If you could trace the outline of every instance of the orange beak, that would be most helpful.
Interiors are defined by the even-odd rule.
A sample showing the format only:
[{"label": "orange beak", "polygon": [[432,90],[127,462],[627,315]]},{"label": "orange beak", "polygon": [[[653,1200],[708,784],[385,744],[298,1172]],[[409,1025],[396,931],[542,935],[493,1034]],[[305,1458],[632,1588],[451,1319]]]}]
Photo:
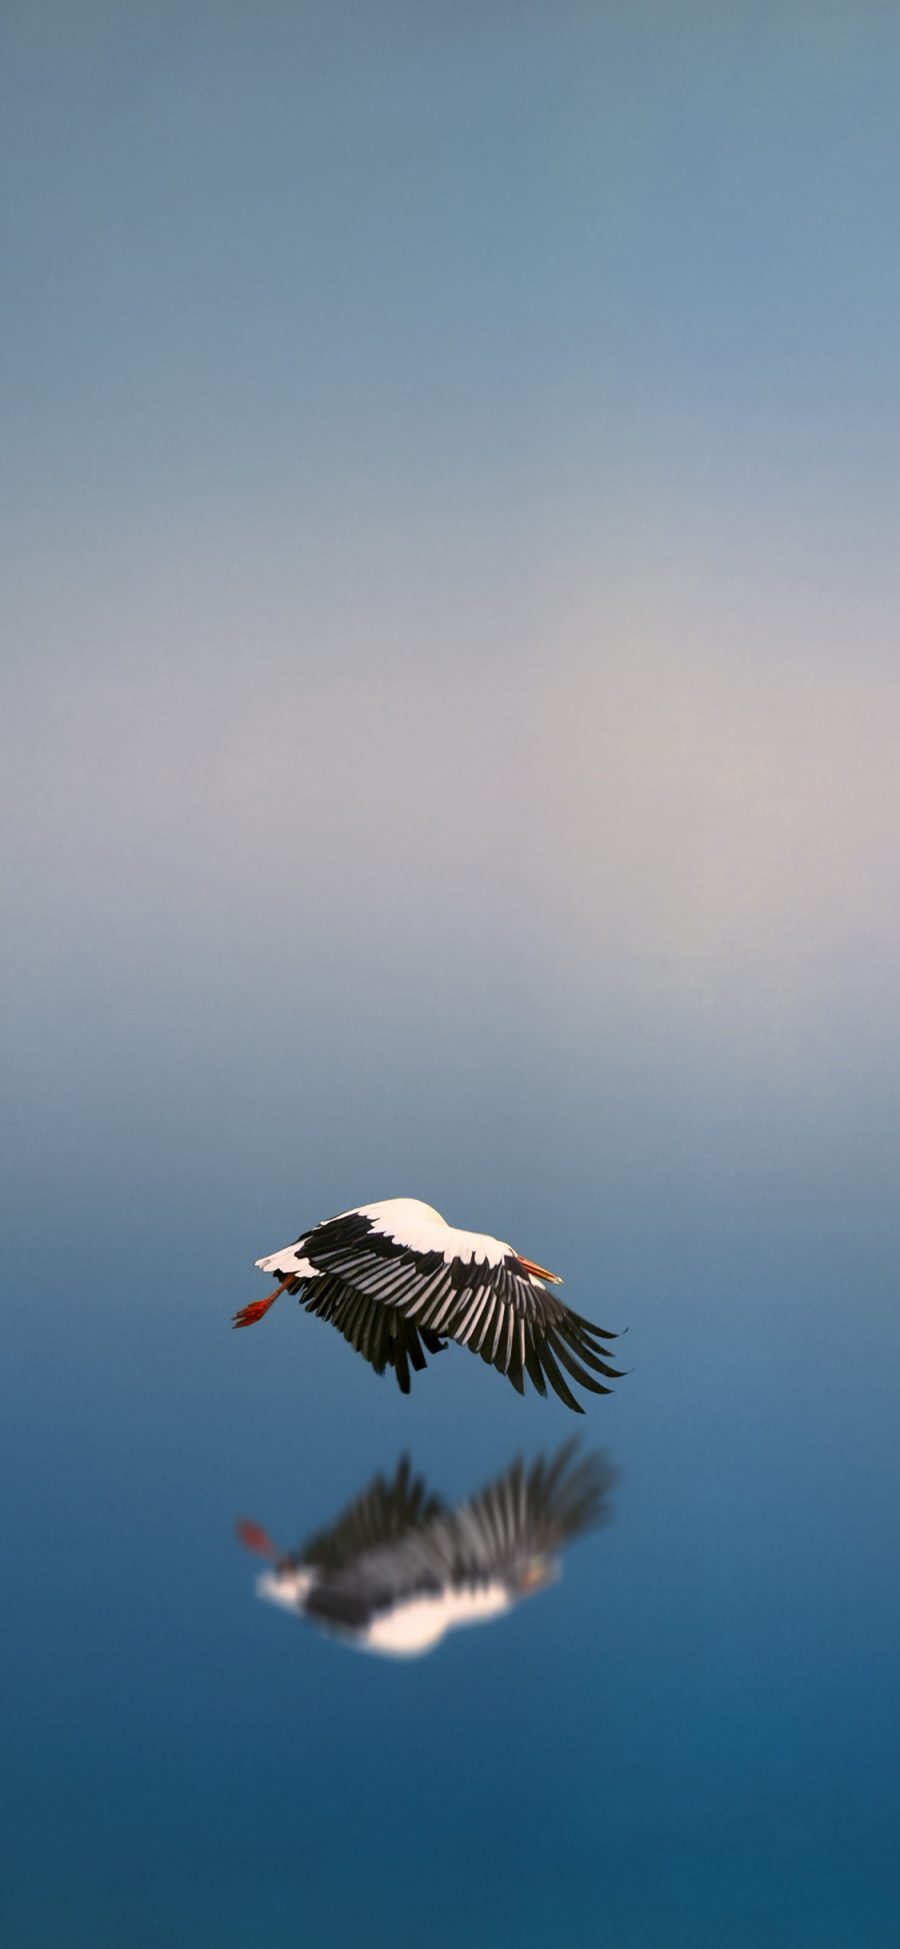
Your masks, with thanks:
[{"label": "orange beak", "polygon": [[517,1254],[516,1259],[517,1264],[526,1272],[551,1283],[558,1284],[564,1283],[560,1276]]},{"label": "orange beak", "polygon": [[534,1559],[525,1566],[518,1577],[517,1588],[521,1596],[532,1594],[555,1582],[559,1575],[559,1564],[545,1557]]}]

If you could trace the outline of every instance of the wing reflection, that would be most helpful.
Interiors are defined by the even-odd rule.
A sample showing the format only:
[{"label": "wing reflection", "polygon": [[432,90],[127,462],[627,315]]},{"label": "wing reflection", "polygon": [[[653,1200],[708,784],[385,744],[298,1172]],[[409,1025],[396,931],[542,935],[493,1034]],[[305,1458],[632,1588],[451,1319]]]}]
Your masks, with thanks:
[{"label": "wing reflection", "polygon": [[499,1616],[561,1575],[560,1553],[577,1536],[608,1521],[615,1471],[602,1451],[579,1456],[572,1441],[551,1456],[541,1455],[527,1467],[520,1458],[481,1492],[451,1509],[433,1493],[404,1456],[391,1479],[379,1475],[330,1527],[314,1535],[298,1552],[283,1556],[259,1526],[241,1521],[237,1532],[247,1547],[271,1559],[271,1566],[256,1582],[259,1595],[307,1618],[325,1632],[357,1648],[386,1656],[413,1657],[434,1649],[449,1629]]}]

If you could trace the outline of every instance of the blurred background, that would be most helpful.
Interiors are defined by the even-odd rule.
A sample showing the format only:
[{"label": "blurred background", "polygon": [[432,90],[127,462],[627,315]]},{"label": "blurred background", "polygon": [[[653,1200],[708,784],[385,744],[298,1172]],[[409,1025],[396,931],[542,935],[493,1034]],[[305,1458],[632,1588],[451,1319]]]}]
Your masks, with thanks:
[{"label": "blurred background", "polygon": [[[5,1940],[19,1949],[220,1945],[608,1945],[608,1949],[894,1949],[900,1904],[896,1849],[898,1045],[898,117],[899,17],[880,4],[359,4],[10,1],[2,24],[4,725],[7,1294],[0,1393],[8,1589],[3,1609]],[[575,1421],[452,1350],[402,1400],[324,1327],[284,1303],[255,1335],[231,1335],[230,1313],[266,1289],[252,1261],[332,1211],[395,1195],[417,1195],[562,1272],[571,1304],[627,1337],[629,1376],[578,1425],[619,1467],[615,1526],[574,1548],[558,1588],[412,1666],[367,1662],[258,1605],[231,1524],[248,1515],[293,1544],[407,1451],[448,1499],[568,1436]]]}]

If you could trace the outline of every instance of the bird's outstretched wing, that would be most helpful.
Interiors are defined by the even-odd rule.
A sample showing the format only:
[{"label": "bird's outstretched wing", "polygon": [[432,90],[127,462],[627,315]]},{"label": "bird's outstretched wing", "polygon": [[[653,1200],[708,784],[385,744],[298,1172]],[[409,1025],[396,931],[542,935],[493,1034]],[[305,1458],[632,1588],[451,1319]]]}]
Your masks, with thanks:
[{"label": "bird's outstretched wing", "polygon": [[366,1552],[394,1545],[408,1533],[437,1518],[444,1510],[443,1500],[430,1492],[422,1476],[412,1474],[409,1457],[403,1456],[392,1478],[377,1475],[371,1483],[328,1528],[315,1533],[290,1561],[314,1567],[326,1574],[338,1573]]},{"label": "bird's outstretched wing", "polygon": [[348,1281],[330,1275],[309,1280],[300,1280],[288,1290],[298,1290],[306,1310],[332,1323],[353,1348],[358,1352],[381,1374],[389,1367],[393,1368],[401,1391],[410,1392],[410,1366],[419,1372],[427,1366],[425,1350],[433,1354],[444,1350],[447,1341],[424,1326],[408,1321],[402,1313],[359,1290]]},{"label": "bird's outstretched wing", "polygon": [[451,1592],[473,1591],[499,1585],[522,1595],[542,1579],[534,1576],[535,1566],[546,1568],[553,1554],[581,1533],[609,1519],[609,1496],[616,1474],[602,1452],[575,1459],[575,1443],[568,1443],[550,1458],[540,1457],[527,1469],[520,1459],[484,1491],[452,1510],[439,1509],[397,1537],[351,1555],[316,1582],[306,1601],[306,1610],[324,1626],[362,1631],[379,1615],[418,1597],[440,1598]]},{"label": "bird's outstretched wing", "polygon": [[577,1442],[569,1441],[552,1456],[539,1456],[527,1470],[520,1458],[476,1496],[448,1514],[439,1514],[428,1528],[429,1539],[442,1555],[453,1583],[474,1583],[499,1577],[513,1584],[533,1559],[548,1557],[588,1529],[599,1527],[611,1519],[610,1494],[616,1480],[616,1470],[601,1450],[577,1457]]},{"label": "bird's outstretched wing", "polygon": [[379,1373],[394,1365],[401,1391],[409,1391],[409,1368],[426,1366],[424,1349],[438,1352],[450,1338],[497,1368],[523,1394],[526,1374],[542,1396],[550,1386],[572,1411],[584,1412],[567,1383],[566,1374],[594,1394],[611,1392],[596,1376],[611,1380],[621,1376],[608,1362],[605,1341],[617,1337],[569,1309],[511,1250],[498,1260],[464,1256],[452,1248],[457,1236],[448,1229],[448,1249],[418,1249],[381,1231],[363,1211],[328,1220],[297,1241],[296,1254],[319,1275],[296,1283],[307,1310],[330,1320]]}]

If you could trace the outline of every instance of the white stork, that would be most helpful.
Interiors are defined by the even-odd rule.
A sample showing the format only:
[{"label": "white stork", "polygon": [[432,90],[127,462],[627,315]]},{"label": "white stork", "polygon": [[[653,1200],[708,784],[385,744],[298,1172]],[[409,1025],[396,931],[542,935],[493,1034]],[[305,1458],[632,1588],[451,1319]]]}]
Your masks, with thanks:
[{"label": "white stork", "polygon": [[258,1323],[283,1291],[297,1293],[306,1310],[331,1322],[380,1375],[392,1366],[402,1393],[410,1392],[410,1366],[421,1371],[427,1364],[424,1352],[440,1353],[449,1338],[467,1347],[506,1376],[519,1393],[524,1395],[526,1372],[539,1394],[546,1395],[546,1381],[572,1411],[583,1413],[558,1363],[583,1387],[601,1396],[612,1391],[595,1377],[614,1379],[622,1374],[607,1363],[604,1341],[617,1337],[569,1309],[549,1288],[562,1280],[493,1237],[450,1227],[436,1210],[415,1199],[399,1198],[356,1208],[324,1222],[255,1264],[281,1282],[264,1300],[251,1302],[232,1317],[235,1328]]},{"label": "white stork", "polygon": [[236,1530],[246,1546],[272,1559],[272,1568],[258,1578],[257,1594],[306,1618],[322,1631],[354,1647],[387,1656],[412,1657],[433,1649],[449,1629],[498,1617],[560,1576],[559,1551],[581,1533],[607,1520],[614,1470],[600,1452],[573,1462],[574,1444],[566,1444],[553,1458],[540,1457],[526,1470],[520,1459],[478,1495],[450,1510],[412,1473],[405,1457],[389,1482],[379,1476],[330,1529],[318,1533],[293,1555],[280,1555],[264,1530],[254,1523],[240,1522]]}]

